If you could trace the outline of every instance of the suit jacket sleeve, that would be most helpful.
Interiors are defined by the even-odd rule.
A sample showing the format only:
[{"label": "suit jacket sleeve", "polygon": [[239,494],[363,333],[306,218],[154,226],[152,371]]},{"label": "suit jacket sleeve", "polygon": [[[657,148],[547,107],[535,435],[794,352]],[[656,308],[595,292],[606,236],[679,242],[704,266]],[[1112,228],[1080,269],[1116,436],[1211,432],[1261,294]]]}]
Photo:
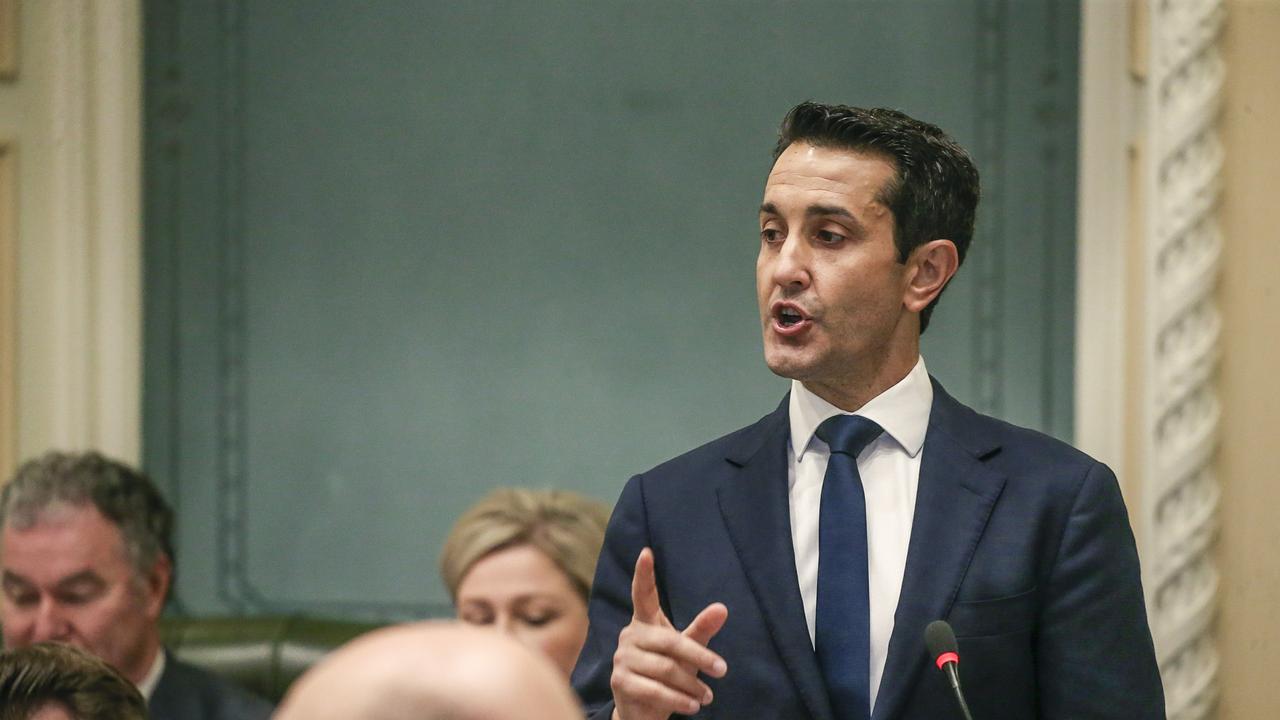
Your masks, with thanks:
[{"label": "suit jacket sleeve", "polygon": [[1165,715],[1163,691],[1147,621],[1135,543],[1116,478],[1105,465],[1094,462],[1080,486],[1065,525],[1054,562],[1050,565],[1046,598],[1035,645],[1040,719],[1121,718],[1163,720]]},{"label": "suit jacket sleeve", "polygon": [[643,548],[649,544],[646,513],[640,475],[631,478],[624,488],[610,520],[597,566],[589,604],[589,632],[571,680],[583,702],[589,717],[594,720],[610,718],[614,707],[610,682],[613,655],[616,650],[619,633],[632,619],[631,585],[636,559]]}]

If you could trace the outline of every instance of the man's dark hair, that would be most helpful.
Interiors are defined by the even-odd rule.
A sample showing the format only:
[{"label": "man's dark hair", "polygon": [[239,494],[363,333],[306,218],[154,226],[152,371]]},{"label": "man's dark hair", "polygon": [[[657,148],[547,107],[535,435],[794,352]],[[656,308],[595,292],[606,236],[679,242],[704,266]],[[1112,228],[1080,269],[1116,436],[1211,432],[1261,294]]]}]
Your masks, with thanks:
[{"label": "man's dark hair", "polygon": [[11,526],[22,530],[37,523],[41,512],[56,505],[93,506],[107,519],[119,527],[128,553],[140,579],[146,578],[161,555],[173,563],[172,542],[173,512],[155,487],[144,474],[120,462],[109,459],[95,452],[71,453],[51,451],[22,465],[0,494],[0,529]]},{"label": "man's dark hair", "polygon": [[[774,161],[793,143],[800,142],[818,147],[846,149],[880,156],[893,162],[897,176],[882,189],[878,200],[892,211],[899,262],[904,262],[917,247],[936,239],[949,239],[956,245],[960,263],[964,260],[973,234],[976,210],[980,194],[979,174],[969,154],[938,127],[912,118],[899,111],[882,108],[869,109],[804,102],[792,109],[783,120],[774,154]],[[920,332],[924,332],[940,294],[920,314]]]},{"label": "man's dark hair", "polygon": [[29,720],[39,711],[51,705],[63,706],[75,720],[147,720],[146,703],[135,686],[103,661],[77,648],[56,643],[39,643],[0,653],[0,720]]}]

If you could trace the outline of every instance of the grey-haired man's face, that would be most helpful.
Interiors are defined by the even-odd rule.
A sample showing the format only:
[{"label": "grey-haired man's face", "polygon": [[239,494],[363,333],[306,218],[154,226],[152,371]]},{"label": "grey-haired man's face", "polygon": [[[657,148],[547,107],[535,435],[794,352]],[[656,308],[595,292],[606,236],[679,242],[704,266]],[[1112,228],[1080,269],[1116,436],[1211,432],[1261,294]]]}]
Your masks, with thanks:
[{"label": "grey-haired man's face", "polygon": [[61,505],[42,510],[34,524],[20,529],[8,524],[0,535],[0,617],[6,649],[47,641],[65,642],[97,655],[136,684],[145,677],[159,648],[157,624],[169,583],[169,561],[161,559],[147,576],[141,578],[127,551],[121,530],[91,505],[75,506]]}]

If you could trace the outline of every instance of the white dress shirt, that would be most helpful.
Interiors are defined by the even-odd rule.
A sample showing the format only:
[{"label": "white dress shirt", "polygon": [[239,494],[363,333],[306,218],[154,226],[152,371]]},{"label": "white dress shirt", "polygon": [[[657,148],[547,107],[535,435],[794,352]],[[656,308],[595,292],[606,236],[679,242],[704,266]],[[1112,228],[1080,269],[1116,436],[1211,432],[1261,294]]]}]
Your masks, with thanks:
[{"label": "white dress shirt", "polygon": [[[870,627],[870,701],[873,709],[884,668],[903,578],[916,501],[922,450],[934,392],[922,357],[905,378],[852,413],[876,421],[885,431],[862,451],[856,460],[865,493],[867,518]],[[828,446],[814,434],[821,421],[844,412],[806,389],[799,381],[793,381],[790,398],[789,497],[792,534],[798,580],[811,642],[815,636],[819,542],[819,522],[822,487],[829,456]]]},{"label": "white dress shirt", "polygon": [[151,666],[146,675],[138,685],[140,693],[148,703],[156,688],[166,666],[166,654],[164,648],[160,647]]}]

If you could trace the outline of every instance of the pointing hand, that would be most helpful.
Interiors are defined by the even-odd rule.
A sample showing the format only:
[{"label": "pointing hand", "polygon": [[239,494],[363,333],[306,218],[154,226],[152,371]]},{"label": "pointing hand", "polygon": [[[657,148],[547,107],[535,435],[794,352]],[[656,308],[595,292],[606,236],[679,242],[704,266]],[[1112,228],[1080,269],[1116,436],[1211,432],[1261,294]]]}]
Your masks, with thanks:
[{"label": "pointing hand", "polygon": [[621,632],[614,658],[611,684],[615,705],[614,720],[667,720],[672,713],[692,714],[713,700],[712,690],[697,676],[699,672],[719,678],[727,672],[726,661],[705,646],[725,624],[729,610],[721,603],[714,603],[703,609],[683,631],[677,630],[661,609],[656,583],[653,551],[646,547],[637,558],[632,585],[633,619]]}]

